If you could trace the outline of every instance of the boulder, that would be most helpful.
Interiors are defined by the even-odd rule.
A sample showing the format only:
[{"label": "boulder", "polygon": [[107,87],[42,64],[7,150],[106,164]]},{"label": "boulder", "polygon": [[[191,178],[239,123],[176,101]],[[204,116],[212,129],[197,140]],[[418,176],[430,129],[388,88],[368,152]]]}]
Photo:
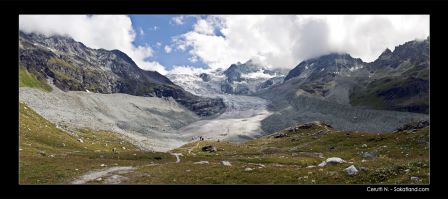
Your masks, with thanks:
[{"label": "boulder", "polygon": [[350,176],[351,176],[355,175],[359,172],[357,168],[353,165],[350,166],[343,170],[349,175]]},{"label": "boulder", "polygon": [[216,152],[217,151],[216,147],[215,147],[211,145],[207,145],[203,147],[202,146],[202,151],[205,152],[211,152],[209,153]]},{"label": "boulder", "polygon": [[332,157],[330,158],[329,158],[326,160],[322,162],[317,166],[322,167],[329,165],[333,165],[341,163],[345,163],[346,161],[338,157]]}]

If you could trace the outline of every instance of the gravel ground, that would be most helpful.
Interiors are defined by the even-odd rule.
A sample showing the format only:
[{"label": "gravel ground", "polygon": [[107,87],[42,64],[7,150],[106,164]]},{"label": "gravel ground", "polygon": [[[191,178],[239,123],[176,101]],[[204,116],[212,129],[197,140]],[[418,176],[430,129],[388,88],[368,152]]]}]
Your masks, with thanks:
[{"label": "gravel ground", "polygon": [[180,146],[186,143],[180,136],[177,129],[200,119],[195,114],[181,106],[172,99],[164,99],[153,97],[141,97],[124,94],[104,94],[75,91],[64,92],[53,86],[53,91],[48,93],[35,89],[23,87],[19,88],[19,100],[25,103],[32,108],[39,114],[45,118],[61,127],[67,126],[71,128],[88,128],[96,130],[109,130],[118,133],[128,140],[145,150],[162,151],[166,151]]}]

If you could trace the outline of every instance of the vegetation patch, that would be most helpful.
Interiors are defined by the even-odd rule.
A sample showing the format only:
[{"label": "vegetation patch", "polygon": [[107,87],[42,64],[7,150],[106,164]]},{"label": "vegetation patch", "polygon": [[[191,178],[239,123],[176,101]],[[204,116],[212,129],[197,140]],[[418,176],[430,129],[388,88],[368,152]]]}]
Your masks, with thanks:
[{"label": "vegetation patch", "polygon": [[33,74],[29,72],[28,72],[26,68],[22,66],[20,66],[19,69],[19,87],[28,87],[35,88],[48,92],[52,91],[52,89],[50,85],[49,86],[45,79],[40,80]]}]

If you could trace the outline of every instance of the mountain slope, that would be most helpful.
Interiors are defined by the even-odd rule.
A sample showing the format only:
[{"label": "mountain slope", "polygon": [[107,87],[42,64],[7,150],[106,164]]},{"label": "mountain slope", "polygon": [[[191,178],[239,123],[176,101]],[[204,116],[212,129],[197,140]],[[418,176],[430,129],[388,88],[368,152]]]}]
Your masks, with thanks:
[{"label": "mountain slope", "polygon": [[70,38],[62,36],[54,36],[48,37],[32,33],[28,34],[20,31],[19,40],[19,46],[20,54],[19,59],[20,63],[27,71],[35,76],[40,81],[50,79],[60,89],[66,91],[87,91],[102,93],[123,93],[140,96],[172,97],[178,102],[201,116],[207,116],[219,113],[224,109],[224,105],[221,99],[199,97],[185,91],[180,87],[172,83],[169,79],[155,71],[146,71],[142,70],[123,52],[116,50],[109,51],[102,49],[92,49],[85,46],[81,43],[77,42]]},{"label": "mountain slope", "polygon": [[388,132],[407,122],[428,118],[428,115],[419,113],[427,113],[429,106],[429,63],[428,52],[429,40],[423,41],[412,41],[400,46],[393,52],[386,51],[378,60],[372,63],[365,63],[346,54],[331,54],[308,60],[302,62],[288,73],[284,83],[272,86],[256,95],[271,101],[270,109],[274,114],[262,121],[263,129],[267,132],[274,132],[298,122],[304,123],[315,120],[324,121],[341,130],[359,130],[373,132]]},{"label": "mountain slope", "polygon": [[264,67],[257,64],[251,60],[250,60],[245,63],[241,63],[233,64],[227,69],[223,73],[226,78],[221,84],[221,91],[225,93],[231,94],[235,94],[244,95],[253,94],[261,90],[265,89],[273,85],[281,83],[283,80],[283,76],[280,71],[269,70]]},{"label": "mountain slope", "polygon": [[429,39],[422,41],[411,41],[396,47],[393,52],[387,49],[377,60],[369,64],[369,68],[371,75],[370,80],[353,88],[350,97],[352,105],[380,109],[402,111],[422,113],[429,113]]},{"label": "mountain slope", "polygon": [[[89,184],[109,184],[113,183],[134,184],[425,184],[429,183],[429,128],[426,126],[406,128],[394,133],[377,135],[361,132],[351,132],[337,131],[330,126],[319,122],[284,129],[272,135],[262,137],[240,144],[224,141],[209,140],[192,142],[167,153],[142,151],[115,134],[105,131],[98,132],[87,129],[80,129],[70,134],[57,128],[57,126],[45,120],[25,104],[19,103],[19,184],[69,184],[83,176],[92,176],[83,182]],[[339,157],[346,161],[345,163],[320,167],[316,165],[330,157]],[[351,177],[343,170],[353,164],[359,172]],[[132,168],[126,172],[105,173],[118,167]],[[207,145],[217,148],[215,152],[204,151]],[[178,162],[173,154],[182,154]],[[224,166],[221,161],[228,161],[231,166]]]},{"label": "mountain slope", "polygon": [[397,46],[393,52],[387,49],[374,62],[366,63],[359,59],[355,59],[347,54],[330,54],[304,61],[289,72],[284,81],[294,79],[301,79],[302,81],[298,84],[298,88],[302,89],[306,92],[318,97],[339,103],[368,108],[423,113],[428,113],[429,105],[429,38],[423,41],[411,41],[401,45]]}]

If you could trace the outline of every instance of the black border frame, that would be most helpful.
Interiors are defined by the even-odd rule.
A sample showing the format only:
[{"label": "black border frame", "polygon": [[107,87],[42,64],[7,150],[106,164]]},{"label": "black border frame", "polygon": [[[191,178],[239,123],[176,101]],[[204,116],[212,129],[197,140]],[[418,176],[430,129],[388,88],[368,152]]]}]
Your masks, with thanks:
[{"label": "black border frame", "polygon": [[[8,160],[3,162],[3,170],[7,176],[2,181],[0,195],[7,194],[6,198],[59,198],[63,197],[72,198],[115,198],[119,197],[132,198],[186,197],[195,198],[279,198],[330,197],[357,198],[361,196],[372,198],[381,197],[407,198],[420,197],[439,197],[448,195],[443,193],[444,185],[443,156],[444,147],[443,130],[444,116],[441,109],[436,109],[439,100],[443,100],[440,90],[435,87],[444,85],[443,72],[435,72],[443,69],[442,59],[440,47],[444,47],[443,31],[437,30],[443,27],[445,7],[441,1],[431,0],[427,1],[381,0],[376,1],[370,0],[359,1],[347,0],[304,0],[300,1],[286,0],[245,0],[241,1],[231,0],[116,0],[107,1],[103,0],[67,0],[63,1],[49,0],[27,0],[11,1],[7,0],[0,7],[4,10],[1,14],[8,27],[3,29],[1,38],[8,44],[2,45],[2,60],[7,60],[0,74],[3,74],[1,80],[8,93],[1,99],[9,110],[2,117],[8,120],[3,123],[9,127],[2,132],[8,136],[2,137],[1,150],[8,154]],[[432,89],[430,103],[433,108],[431,112],[431,184],[427,186],[407,186],[411,187],[429,187],[431,192],[367,192],[366,188],[370,185],[133,185],[74,185],[18,185],[18,156],[17,137],[18,119],[17,107],[8,104],[18,104],[17,81],[17,70],[14,66],[18,63],[18,14],[430,14],[431,61],[432,65],[431,84]],[[386,185],[393,190],[394,186]],[[16,82],[15,86],[10,82]],[[380,187],[376,185],[370,187]]]}]

